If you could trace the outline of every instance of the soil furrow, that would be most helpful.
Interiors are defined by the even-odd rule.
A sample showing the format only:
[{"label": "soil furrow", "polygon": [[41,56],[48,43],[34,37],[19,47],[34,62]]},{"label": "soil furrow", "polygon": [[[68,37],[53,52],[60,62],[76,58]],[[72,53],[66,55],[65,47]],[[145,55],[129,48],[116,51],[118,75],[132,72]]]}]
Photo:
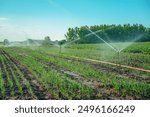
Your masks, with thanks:
[{"label": "soil furrow", "polygon": [[71,58],[66,57],[62,57],[55,55],[51,55],[51,57],[61,58],[62,59],[67,60],[67,62],[73,63],[75,62],[80,63],[84,64],[83,63],[91,66],[92,68],[97,69],[98,69],[103,72],[109,74],[114,74],[119,76],[123,78],[135,79],[136,80],[141,82],[141,81],[146,83],[150,83],[150,79],[149,75],[145,75],[137,74],[137,73],[124,68],[117,66],[119,67],[109,66],[111,65],[106,65],[94,62],[86,61],[87,60],[82,60],[75,58],[71,57]]},{"label": "soil furrow", "polygon": [[11,60],[20,70],[20,72],[21,70],[24,76],[24,78],[26,78],[29,82],[35,95],[36,95],[37,99],[43,100],[44,99],[52,99],[53,98],[52,94],[48,91],[45,89],[47,88],[45,88],[39,83],[37,78],[29,71],[27,67],[23,65],[13,58],[7,53],[4,51],[3,51]]},{"label": "soil furrow", "polygon": [[22,79],[21,76],[17,71],[18,71],[17,68],[14,67],[16,66],[10,59],[10,58],[5,55],[6,58],[9,63],[9,64],[13,70],[13,72],[14,72],[16,76],[19,81],[20,85],[22,89],[23,93],[22,95],[18,94],[16,98],[17,99],[29,99],[27,100],[31,99],[34,99],[34,97],[30,94],[26,85],[26,79]]},{"label": "soil furrow", "polygon": [[[93,98],[97,99],[95,98],[110,99],[134,99],[131,96],[127,95],[122,97],[121,94],[120,94],[115,90],[112,88],[112,86],[105,87],[101,82],[102,81],[91,79],[93,78],[86,78],[82,76],[78,73],[76,73],[66,69],[67,68],[63,68],[53,63],[47,62],[44,61],[39,59],[35,58],[38,61],[45,65],[46,65],[46,69],[49,70],[47,69],[52,69],[56,71],[58,73],[63,76],[64,75],[66,75],[72,79],[77,81],[78,82],[79,82],[92,88],[93,88],[95,97]],[[100,96],[102,97],[99,97]]]},{"label": "soil furrow", "polygon": [[[2,63],[1,63],[1,56],[0,56],[0,74],[1,75],[0,78],[2,78],[2,79],[0,79],[1,81],[3,81],[3,77],[2,77]],[[0,89],[0,99],[3,99],[3,95],[2,95],[2,89]],[[3,85],[3,82],[1,82],[2,83],[1,85]],[[2,88],[2,87],[1,88]]]},{"label": "soil furrow", "polygon": [[12,72],[11,66],[10,65],[8,60],[7,62],[5,55],[4,57],[5,59],[4,60],[5,66],[6,64],[6,69],[10,77],[11,82],[12,80],[13,85],[12,89],[11,89],[13,93],[13,94],[10,99],[14,98],[19,95],[20,95],[19,90],[17,86],[13,75]]},{"label": "soil furrow", "polygon": [[[4,86],[5,92],[4,99],[8,99],[11,95],[10,94],[10,85],[9,85],[7,76],[6,69],[4,65],[4,62],[2,57],[1,55],[1,60],[0,58],[1,62],[2,66],[1,64],[2,77],[4,82]],[[0,53],[3,54],[3,52]]]}]

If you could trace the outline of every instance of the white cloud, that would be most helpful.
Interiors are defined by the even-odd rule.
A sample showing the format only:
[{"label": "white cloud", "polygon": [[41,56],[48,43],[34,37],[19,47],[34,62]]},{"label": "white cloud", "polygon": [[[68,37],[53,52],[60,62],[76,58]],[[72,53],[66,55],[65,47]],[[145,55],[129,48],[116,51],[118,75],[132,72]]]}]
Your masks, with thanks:
[{"label": "white cloud", "polygon": [[25,40],[25,34],[18,29],[16,25],[8,23],[9,22],[0,22],[0,41],[4,41],[2,40],[7,39],[10,41],[14,41]]},{"label": "white cloud", "polygon": [[0,17],[0,21],[5,21],[9,19],[5,17]]}]

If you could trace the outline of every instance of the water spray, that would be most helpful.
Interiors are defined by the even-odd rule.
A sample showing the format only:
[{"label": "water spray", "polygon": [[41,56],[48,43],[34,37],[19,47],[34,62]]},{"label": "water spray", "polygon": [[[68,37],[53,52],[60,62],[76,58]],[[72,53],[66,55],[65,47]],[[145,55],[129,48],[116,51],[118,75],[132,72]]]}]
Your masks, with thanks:
[{"label": "water spray", "polygon": [[59,44],[53,43],[55,42],[50,42],[51,44],[57,47],[59,47]]},{"label": "water spray", "polygon": [[[96,33],[103,32],[105,34],[106,34],[105,31],[111,29],[113,29],[115,27],[111,27],[107,29],[102,30],[104,29],[99,30],[94,32],[94,33],[98,34]],[[93,35],[93,33],[90,33],[86,35],[83,37],[87,37]]]},{"label": "water spray", "polygon": [[[109,42],[112,42],[110,40],[111,40],[107,34],[106,35],[105,31],[109,29],[104,29],[106,30],[99,30],[94,32],[96,35],[96,33],[103,32],[103,33],[106,37]],[[93,31],[92,33],[90,33],[86,35],[85,36],[85,37],[89,37],[89,36],[93,35]],[[112,43],[110,44],[117,50],[119,49]],[[108,28],[110,29],[114,28],[112,27]]]},{"label": "water spray", "polygon": [[[94,32],[88,27],[86,25],[86,28],[92,33],[87,35],[86,36],[86,37],[91,35],[92,34],[96,36],[96,37],[102,41],[112,49],[116,52],[118,56],[118,61],[120,58],[120,54],[127,46],[122,48],[123,49],[120,49],[114,45],[110,44],[107,42],[102,38],[98,35],[96,33],[103,31],[101,30]],[[133,41],[134,42],[140,39],[143,35],[139,35],[138,37],[131,41]],[[108,40],[110,40],[109,36],[104,32],[105,35]],[[128,44],[128,47],[130,45],[132,44]]]},{"label": "water spray", "polygon": [[60,41],[59,44],[59,48],[60,48],[59,52],[61,53],[62,48],[64,48],[64,47],[77,41],[81,39],[79,37],[76,33],[77,38],[74,40],[67,43],[66,42],[65,40]]},{"label": "water spray", "polygon": [[[55,45],[55,46],[60,48],[60,52],[59,50],[60,54],[62,49],[63,48],[68,45],[73,43],[81,39],[78,34],[74,34],[76,35],[76,39],[66,43],[60,44],[58,45],[51,43],[54,45]],[[84,36],[85,39],[87,37],[93,35],[93,32],[89,31],[92,32]],[[103,30],[99,30],[94,32],[95,34],[101,32],[103,32]],[[114,48],[116,52],[117,48],[116,50],[114,46],[113,48]],[[112,26],[111,28],[113,28]],[[109,29],[110,29],[110,28],[109,27]]]},{"label": "water spray", "polygon": [[61,46],[64,47],[77,41],[81,39],[78,37],[78,38],[65,44]]},{"label": "water spray", "polygon": [[[88,37],[94,34],[92,33],[90,33],[86,35],[83,37]],[[102,31],[104,30],[99,30],[97,31],[93,32],[95,33],[104,32]]]},{"label": "water spray", "polygon": [[[94,32],[90,29],[87,27],[86,27],[91,33],[92,34],[96,36],[96,37],[102,41],[112,49],[117,53],[118,57],[118,62],[120,58],[120,54],[123,49],[119,49],[113,45],[108,43],[109,42],[107,42],[102,38],[98,35],[96,33],[100,32],[102,30]],[[108,40],[109,39],[110,40],[108,36],[109,35],[107,35],[104,33]]]},{"label": "water spray", "polygon": [[[103,39],[96,34],[96,33],[103,32],[103,30],[99,30],[94,32],[92,31],[87,27],[86,27],[91,33],[88,34],[84,36],[84,38],[89,36],[93,35],[93,32],[96,36],[97,37],[108,45],[110,46],[108,47],[110,47],[114,50],[116,51],[114,52],[118,52],[118,50],[114,47],[108,43]],[[79,39],[79,37],[76,33],[76,37],[78,37],[74,40],[64,44],[61,44],[60,48],[60,52],[61,52],[61,48],[66,46],[77,41],[81,39],[80,37]],[[110,29],[110,28],[109,27],[109,29]]]},{"label": "water spray", "polygon": [[116,52],[118,52],[118,49],[117,49],[110,44],[108,43],[102,38],[90,29],[86,26],[87,29],[94,35],[99,39],[109,46],[111,48]]}]

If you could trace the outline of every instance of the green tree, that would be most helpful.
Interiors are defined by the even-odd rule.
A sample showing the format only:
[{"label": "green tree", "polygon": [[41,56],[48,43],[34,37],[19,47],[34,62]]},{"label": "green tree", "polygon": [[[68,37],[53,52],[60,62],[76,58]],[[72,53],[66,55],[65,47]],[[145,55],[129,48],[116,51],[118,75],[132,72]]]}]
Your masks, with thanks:
[{"label": "green tree", "polygon": [[42,45],[47,46],[52,45],[52,42],[49,36],[46,36],[44,39],[43,43],[42,44]]},{"label": "green tree", "polygon": [[71,28],[69,28],[67,33],[65,35],[66,40],[69,41],[75,40],[77,37],[78,32],[78,28],[76,27],[75,29]]},{"label": "green tree", "polygon": [[[134,25],[129,24],[125,24],[121,25],[122,24],[117,25],[113,24],[112,25],[108,25],[104,24],[105,25],[96,25],[88,27],[88,28],[94,32],[105,40],[109,42],[123,42],[138,41],[142,41],[142,42],[146,41],[150,41],[150,28],[147,28],[145,27],[141,24],[132,24]],[[91,33],[87,28],[87,26],[80,26],[82,27],[69,28],[65,36],[67,41],[72,41],[79,38],[81,40],[79,40],[75,43],[99,43],[103,42],[94,35],[86,36],[86,35]],[[141,37],[140,38],[140,39],[137,38]],[[139,40],[136,40],[137,39]]]},{"label": "green tree", "polygon": [[8,39],[4,39],[4,45],[8,45],[9,44],[9,40]]}]

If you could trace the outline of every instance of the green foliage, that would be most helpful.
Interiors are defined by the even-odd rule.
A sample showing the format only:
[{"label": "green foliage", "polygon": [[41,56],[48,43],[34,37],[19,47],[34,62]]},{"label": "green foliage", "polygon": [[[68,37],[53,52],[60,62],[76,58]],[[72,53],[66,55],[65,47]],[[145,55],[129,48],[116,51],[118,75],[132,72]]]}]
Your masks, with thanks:
[{"label": "green foliage", "polygon": [[60,46],[66,43],[66,40],[62,40],[57,43],[60,45]]},{"label": "green foliage", "polygon": [[8,45],[9,44],[9,40],[8,39],[4,39],[4,43],[3,41],[4,45]]},{"label": "green foliage", "polygon": [[69,28],[67,34],[65,36],[67,40],[68,41],[72,41],[76,39],[77,37],[78,32],[78,28],[76,27],[75,29],[71,28]]},{"label": "green foliage", "polygon": [[[80,62],[72,60],[70,59],[72,58],[68,53],[55,56],[57,54],[48,54],[48,52],[52,52],[46,49],[41,52],[39,51],[27,49],[20,49],[22,48],[16,49],[12,48],[12,49],[13,50],[9,49],[9,53],[11,52],[14,57],[14,51],[16,53],[15,57],[19,59],[20,60],[34,71],[36,71],[35,74],[39,75],[40,79],[43,83],[55,96],[59,98],[70,99],[83,99],[83,94],[84,96],[83,91],[89,97],[85,97],[86,99],[92,97],[93,94],[90,88],[89,90],[88,87],[85,87],[79,83],[77,87],[77,85],[75,81],[68,77],[58,74],[57,71],[53,70],[53,68],[49,67],[49,68],[44,64],[40,63],[39,59],[47,63],[52,63],[62,68],[67,69],[74,72],[79,74],[85,78],[93,80],[97,80],[101,82],[105,87],[110,86],[124,96],[127,95],[131,95],[142,96],[146,98],[147,96],[149,99],[149,93],[148,93],[150,88],[149,84],[148,84],[143,81],[141,81],[141,82],[131,78],[119,76],[114,74],[109,74],[104,72],[99,69],[94,68],[87,64]],[[83,45],[73,45],[75,46],[71,47],[77,50],[79,55],[83,53],[84,52],[80,50],[83,50],[88,53],[90,53],[85,49],[91,49],[99,51],[101,51],[101,47],[100,49],[99,46],[91,45],[85,45],[81,44]],[[130,62],[128,63],[132,64],[136,64],[135,63],[133,58],[140,59],[141,61],[141,57],[130,54],[133,55],[128,58]],[[77,95],[74,93],[70,93],[74,91],[74,89],[77,93],[77,91],[82,92],[82,95],[81,94]],[[22,59],[22,56],[19,55],[19,53],[24,53],[28,55]],[[61,96],[57,94],[59,93],[57,92],[61,92]],[[146,58],[144,58],[145,61],[149,60]],[[89,55],[91,56],[94,54],[92,53]],[[124,55],[128,57],[128,54]],[[69,60],[65,59],[69,57]],[[81,56],[84,57],[85,54]],[[72,52],[73,49],[70,51]],[[108,66],[111,67],[113,66]]]},{"label": "green foliage", "polygon": [[[150,29],[145,27],[144,26],[140,24],[136,24],[130,25],[131,24],[117,25],[107,25],[103,24],[105,25],[99,25],[91,26],[88,28],[104,39],[105,41],[110,42],[130,42],[134,41],[145,42],[150,41]],[[72,41],[76,39],[77,37],[81,39],[76,42],[78,43],[101,43],[102,41],[96,37],[97,36],[91,34],[90,36],[85,36],[91,33],[87,28],[87,26],[83,26],[79,28],[78,27],[74,28],[69,28],[68,31],[65,36],[67,40],[68,41]]]},{"label": "green foliage", "polygon": [[[4,81],[2,76],[2,72],[0,68],[0,100],[2,96],[3,98],[5,94]],[[0,59],[1,59],[1,58],[0,57]]]},{"label": "green foliage", "polygon": [[[125,68],[117,67],[110,65],[103,65],[90,62],[86,61],[85,58],[89,58],[98,60],[102,60],[109,61],[115,63],[119,62],[121,64],[126,65],[133,66],[146,69],[150,69],[149,62],[150,64],[149,53],[150,55],[149,48],[149,42],[138,42],[131,45],[124,50],[121,54],[119,61],[115,54],[111,50],[109,54],[105,49],[108,47],[104,44],[78,44],[70,45],[66,47],[64,52],[60,53],[54,49],[47,47],[40,47],[37,49],[14,47],[4,48],[9,54],[27,66],[30,70],[46,88],[48,90],[54,95],[56,99],[102,99],[104,95],[101,91],[104,91],[99,89],[95,92],[92,87],[93,84],[87,85],[89,84],[82,83],[83,79],[79,82],[78,78],[74,78],[63,73],[64,70],[70,71],[76,74],[81,76],[88,81],[98,81],[106,90],[109,89],[121,94],[123,97],[127,95],[133,97],[137,97],[140,99],[149,99],[150,97],[149,93],[150,87],[149,83],[146,80],[149,75],[149,73],[142,72],[134,70],[130,70]],[[107,54],[112,57],[108,58],[110,59],[103,58],[102,53]],[[30,87],[30,83],[28,81],[28,86],[29,86],[28,90],[34,95],[34,93]],[[76,60],[74,56],[81,57]],[[7,61],[2,60],[2,64],[3,63]],[[122,70],[126,70],[123,72],[122,74]],[[111,93],[109,96],[112,97]],[[18,68],[14,65],[16,69]],[[18,72],[21,74],[21,71]],[[99,65],[101,66],[99,69]],[[143,77],[140,79],[138,78]],[[17,80],[16,83],[17,85]],[[18,86],[19,88],[19,83]]]},{"label": "green foliage", "polygon": [[[56,99],[90,99],[91,93],[92,93],[92,89],[91,88],[80,83],[76,82],[72,80],[66,76],[62,76],[57,73],[57,72],[52,69],[50,69],[46,70],[46,66],[45,65],[40,63],[37,59],[37,61],[33,58],[35,57],[27,56],[22,59],[22,56],[18,55],[18,50],[16,54],[16,49],[15,52],[11,51],[9,51],[10,54],[20,60],[21,60],[22,63],[27,65],[32,71],[39,79],[43,84],[45,86],[52,92]],[[27,54],[32,54],[32,55],[40,57],[40,55],[36,54],[33,50],[31,53],[31,51]],[[27,52],[26,50],[25,52]]]},{"label": "green foliage", "polygon": [[52,42],[49,36],[46,36],[44,39],[43,43],[42,44],[43,46],[47,46],[52,45]]}]

